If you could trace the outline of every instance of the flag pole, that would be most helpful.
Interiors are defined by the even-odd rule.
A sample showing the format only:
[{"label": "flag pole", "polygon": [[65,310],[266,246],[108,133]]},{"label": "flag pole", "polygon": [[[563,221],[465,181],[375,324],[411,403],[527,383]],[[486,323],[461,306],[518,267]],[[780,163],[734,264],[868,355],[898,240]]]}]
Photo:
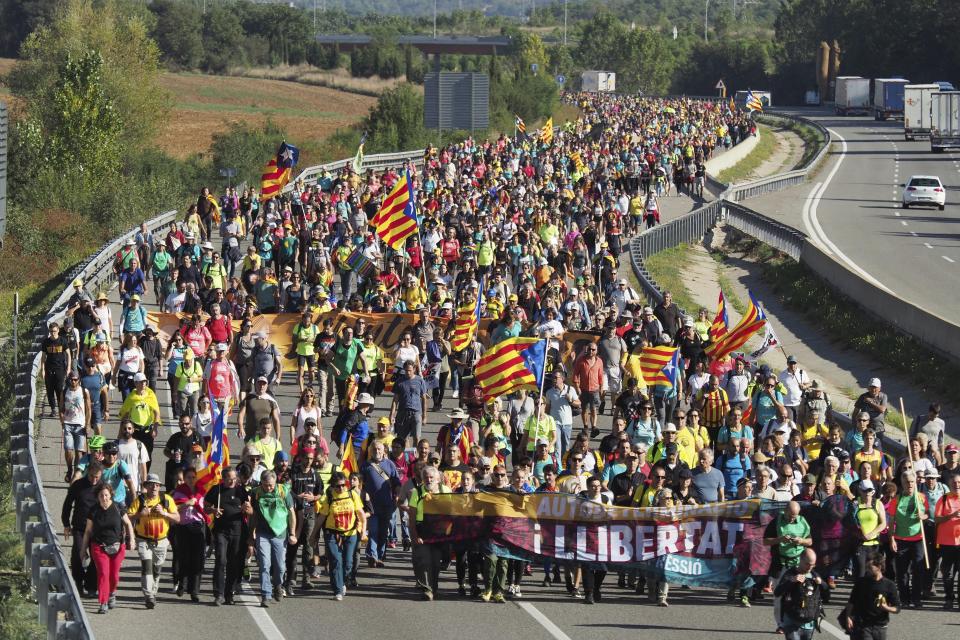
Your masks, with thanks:
[{"label": "flag pole", "polygon": [[539,410],[539,402],[543,399],[545,383],[546,366],[547,362],[549,347],[549,340],[544,337],[544,355],[541,373],[539,389],[538,408]]},{"label": "flag pole", "polygon": [[[930,570],[930,562],[927,548],[924,523],[921,514],[921,508],[919,496],[919,479],[917,479],[917,487],[914,495],[917,514],[920,526],[921,542],[924,555],[925,569]],[[906,421],[906,415],[904,407],[904,402],[902,396],[899,399],[901,411],[902,426],[907,439],[906,446],[909,458],[913,465],[915,462],[911,445],[909,432]]]},{"label": "flag pole", "polygon": [[[422,282],[425,292],[428,287],[428,285],[425,273],[425,262],[424,247],[422,237],[421,223],[422,219],[419,204],[416,198],[413,198],[418,240],[420,248],[421,260],[421,266],[420,270]],[[412,178],[409,174],[409,168],[406,168],[407,176],[410,183],[409,187],[412,193],[414,191],[412,182]],[[408,166],[412,160],[408,158]]]}]

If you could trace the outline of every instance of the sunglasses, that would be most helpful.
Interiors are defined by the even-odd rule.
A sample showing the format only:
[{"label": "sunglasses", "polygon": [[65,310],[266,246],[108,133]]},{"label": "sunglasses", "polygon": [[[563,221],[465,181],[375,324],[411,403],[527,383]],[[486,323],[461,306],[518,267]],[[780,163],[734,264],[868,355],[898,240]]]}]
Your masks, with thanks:
[{"label": "sunglasses", "polygon": [[660,479],[664,479],[667,477],[664,475],[658,474],[654,474],[654,478],[659,480]]},{"label": "sunglasses", "polygon": [[249,459],[252,460],[261,460],[262,458],[262,456],[249,456]]},{"label": "sunglasses", "polygon": [[503,473],[495,473],[497,474],[493,474],[493,476],[498,477],[506,477],[507,474]]}]

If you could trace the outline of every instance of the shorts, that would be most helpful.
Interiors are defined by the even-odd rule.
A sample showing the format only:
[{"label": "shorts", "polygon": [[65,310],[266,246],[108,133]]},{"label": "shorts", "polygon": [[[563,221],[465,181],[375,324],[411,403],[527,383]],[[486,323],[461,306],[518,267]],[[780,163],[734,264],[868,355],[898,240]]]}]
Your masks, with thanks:
[{"label": "shorts", "polygon": [[605,369],[607,386],[606,391],[613,393],[619,393],[622,389],[622,371],[618,364],[618,366]]},{"label": "shorts", "polygon": [[307,355],[302,355],[298,354],[297,356],[298,368],[306,368],[311,369],[315,368],[315,354]]},{"label": "shorts", "polygon": [[66,423],[63,427],[63,447],[65,451],[86,451],[86,430],[83,424],[74,424]]},{"label": "shorts", "polygon": [[583,391],[580,396],[581,406],[584,411],[591,407],[598,408],[600,404],[600,390],[596,391]]}]

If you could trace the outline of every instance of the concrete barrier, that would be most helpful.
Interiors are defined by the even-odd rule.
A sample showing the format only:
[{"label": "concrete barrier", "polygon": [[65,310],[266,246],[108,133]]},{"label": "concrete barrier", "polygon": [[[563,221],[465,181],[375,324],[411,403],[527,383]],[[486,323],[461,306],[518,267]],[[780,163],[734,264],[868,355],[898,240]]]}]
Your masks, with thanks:
[{"label": "concrete barrier", "polygon": [[762,134],[758,128],[758,135],[749,137],[745,139],[737,145],[722,153],[713,157],[705,163],[708,174],[716,176],[721,172],[735,165],[746,157],[755,147],[758,143]]},{"label": "concrete barrier", "polygon": [[877,318],[914,337],[932,349],[938,351],[956,362],[960,362],[960,326],[883,290],[870,283],[827,254],[810,240],[805,238],[799,260],[838,291],[849,298],[858,306]]}]

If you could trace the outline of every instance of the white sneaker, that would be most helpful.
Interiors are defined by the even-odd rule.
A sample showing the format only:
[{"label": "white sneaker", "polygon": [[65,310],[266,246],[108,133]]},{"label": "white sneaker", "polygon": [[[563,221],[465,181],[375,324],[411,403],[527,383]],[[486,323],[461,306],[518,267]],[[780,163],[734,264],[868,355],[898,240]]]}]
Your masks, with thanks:
[{"label": "white sneaker", "polygon": [[459,398],[459,394],[458,391],[452,391],[452,397],[453,399],[457,399]]},{"label": "white sneaker", "polygon": [[335,595],[335,600],[337,601],[341,601],[344,599],[344,595],[341,593],[339,593]]}]

